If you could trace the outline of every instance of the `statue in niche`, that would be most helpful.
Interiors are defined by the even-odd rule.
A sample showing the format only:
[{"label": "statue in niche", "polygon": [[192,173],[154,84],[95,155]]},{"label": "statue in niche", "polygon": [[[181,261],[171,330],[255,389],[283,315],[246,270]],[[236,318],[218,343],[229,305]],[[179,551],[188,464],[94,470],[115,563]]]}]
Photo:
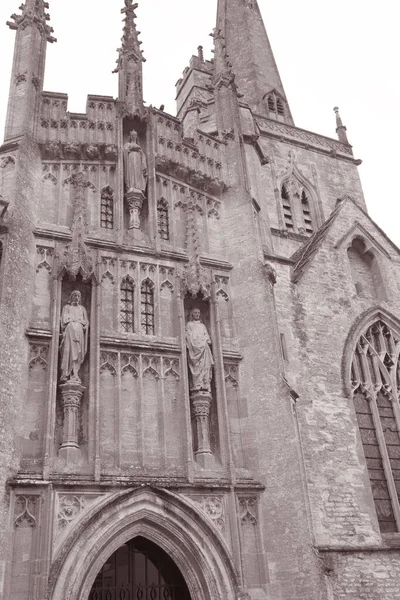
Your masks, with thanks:
[{"label": "statue in niche", "polygon": [[125,182],[127,193],[136,192],[145,193],[147,182],[147,163],[146,156],[138,142],[138,135],[136,131],[132,130],[129,135],[129,140],[124,147],[124,160]]},{"label": "statue in niche", "polygon": [[188,353],[188,361],[191,378],[190,392],[201,391],[211,392],[212,369],[214,362],[212,352],[210,347],[211,340],[207,329],[200,319],[201,314],[199,309],[195,308],[190,312],[190,319],[186,326],[186,341]]},{"label": "statue in niche", "polygon": [[61,330],[62,334],[61,347],[61,382],[73,381],[80,384],[79,372],[87,352],[88,342],[88,334],[89,322],[86,310],[81,304],[81,293],[77,289],[71,292],[69,303],[63,307],[61,318]]}]

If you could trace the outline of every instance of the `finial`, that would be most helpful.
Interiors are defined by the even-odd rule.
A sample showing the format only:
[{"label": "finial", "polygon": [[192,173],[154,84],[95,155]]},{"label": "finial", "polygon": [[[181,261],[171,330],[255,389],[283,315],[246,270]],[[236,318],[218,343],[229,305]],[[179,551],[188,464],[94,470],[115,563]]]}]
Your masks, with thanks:
[{"label": "finial", "polygon": [[342,120],[339,113],[339,109],[336,105],[333,109],[336,115],[336,132],[338,136],[339,141],[340,141],[344,143],[349,144],[346,132],[348,130],[347,129],[343,124]]},{"label": "finial", "polygon": [[199,45],[197,51],[198,49],[198,57],[201,62],[205,62],[204,61],[203,46]]},{"label": "finial", "polygon": [[48,42],[52,43],[58,41],[52,35],[54,29],[46,23],[50,20],[50,15],[44,11],[49,8],[49,3],[43,0],[26,0],[19,8],[23,14],[20,15],[14,14],[10,16],[13,21],[8,21],[7,24],[11,29],[16,30],[24,28],[28,25],[35,25],[43,35],[45,35]]}]

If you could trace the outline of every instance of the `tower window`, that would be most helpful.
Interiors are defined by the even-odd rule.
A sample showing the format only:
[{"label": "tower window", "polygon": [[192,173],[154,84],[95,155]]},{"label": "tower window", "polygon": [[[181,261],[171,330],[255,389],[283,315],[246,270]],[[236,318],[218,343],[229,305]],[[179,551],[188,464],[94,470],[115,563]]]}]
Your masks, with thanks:
[{"label": "tower window", "polygon": [[268,110],[271,112],[276,112],[275,99],[273,95],[272,94],[268,96]]},{"label": "tower window", "polygon": [[309,202],[308,198],[305,191],[303,189],[301,197],[301,203],[304,225],[305,233],[310,235],[313,233],[313,229],[312,220]]},{"label": "tower window", "polygon": [[169,224],[169,220],[168,205],[167,201],[162,197],[158,202],[157,206],[158,222],[158,231],[161,239],[166,240],[170,240]]},{"label": "tower window", "polygon": [[399,363],[398,359],[400,340],[383,321],[378,320],[359,338],[353,357],[351,374],[354,404],[379,525],[382,532],[398,532],[400,524],[400,465],[399,404]]},{"label": "tower window", "polygon": [[132,333],[134,330],[134,283],[132,279],[128,276],[122,280],[121,287],[121,300],[120,313],[121,327],[123,331]]},{"label": "tower window", "polygon": [[286,229],[293,231],[294,227],[292,211],[290,197],[287,188],[285,184],[283,184],[281,190],[281,195],[284,221]]},{"label": "tower window", "polygon": [[153,283],[149,280],[145,280],[142,284],[141,289],[141,332],[147,335],[155,335],[154,303],[154,287]]},{"label": "tower window", "polygon": [[102,190],[101,197],[101,228],[108,229],[113,229],[114,223],[114,193],[111,187],[108,186]]},{"label": "tower window", "polygon": [[278,98],[276,103],[277,111],[278,115],[284,116],[285,114],[284,106],[283,101],[279,98]]}]

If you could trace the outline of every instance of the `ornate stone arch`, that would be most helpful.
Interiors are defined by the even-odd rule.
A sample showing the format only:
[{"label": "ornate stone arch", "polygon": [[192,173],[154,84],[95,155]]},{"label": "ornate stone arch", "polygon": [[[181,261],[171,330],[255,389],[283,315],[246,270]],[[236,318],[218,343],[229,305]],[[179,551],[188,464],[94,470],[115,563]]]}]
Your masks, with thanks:
[{"label": "ornate stone arch", "polygon": [[351,377],[351,368],[353,353],[360,336],[364,334],[374,322],[381,320],[392,330],[400,336],[400,317],[397,317],[382,307],[380,306],[375,306],[366,311],[359,317],[351,328],[345,343],[344,351],[342,361],[342,370],[344,382],[344,388],[346,396],[350,397],[352,392],[350,383]]},{"label": "ornate stone arch", "polygon": [[56,554],[51,566],[46,600],[87,600],[95,578],[105,562],[120,546],[136,536],[142,536],[156,544],[171,556],[183,575],[193,600],[236,600],[240,595],[239,580],[228,549],[220,533],[189,501],[165,489],[140,488],[113,494],[94,506],[77,519],[73,528]]}]

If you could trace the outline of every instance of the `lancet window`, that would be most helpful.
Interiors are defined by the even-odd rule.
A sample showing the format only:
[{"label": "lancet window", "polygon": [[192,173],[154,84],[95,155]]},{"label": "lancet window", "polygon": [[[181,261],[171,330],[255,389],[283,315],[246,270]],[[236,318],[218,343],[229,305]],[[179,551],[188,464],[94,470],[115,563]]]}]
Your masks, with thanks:
[{"label": "lancet window", "polygon": [[111,187],[108,186],[102,190],[101,197],[101,217],[100,221],[101,225],[101,228],[108,229],[113,229],[114,225],[114,193]]},{"label": "lancet window", "polygon": [[144,280],[141,286],[141,333],[148,335],[155,335],[154,300],[154,287],[153,283],[149,280]]},{"label": "lancet window", "polygon": [[281,189],[282,208],[283,208],[284,223],[286,228],[293,231],[294,227],[292,211],[290,198],[287,187],[284,183]]},{"label": "lancet window", "polygon": [[313,232],[313,228],[309,200],[304,189],[301,196],[301,205],[304,225],[305,233],[311,235]]},{"label": "lancet window", "polygon": [[400,407],[399,403],[400,381],[399,353],[400,349],[400,335],[395,334],[382,320],[378,320],[370,326],[365,334],[360,337],[352,360],[351,380],[354,404],[379,524],[382,533],[400,531]]},{"label": "lancet window", "polygon": [[128,276],[122,280],[121,287],[120,321],[122,330],[126,332],[130,333],[134,332],[134,283],[132,279]]},{"label": "lancet window", "polygon": [[168,205],[167,201],[162,197],[158,202],[157,206],[158,226],[158,231],[161,239],[168,241],[170,239],[169,222],[169,218]]}]

